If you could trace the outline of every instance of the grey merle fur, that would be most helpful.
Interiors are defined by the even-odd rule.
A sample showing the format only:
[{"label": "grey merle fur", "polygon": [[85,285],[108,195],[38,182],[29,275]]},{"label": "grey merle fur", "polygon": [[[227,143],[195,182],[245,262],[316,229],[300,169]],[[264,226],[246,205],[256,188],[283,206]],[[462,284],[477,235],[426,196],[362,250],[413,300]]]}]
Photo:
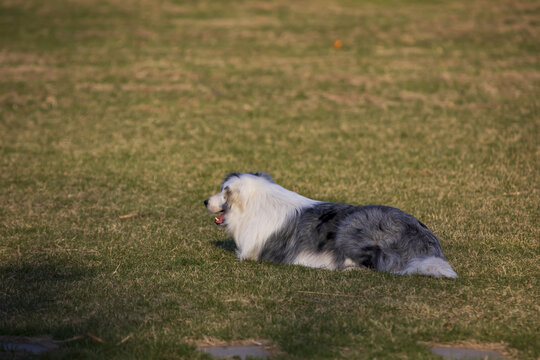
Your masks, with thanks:
[{"label": "grey merle fur", "polygon": [[396,208],[378,205],[356,206],[323,202],[305,208],[289,219],[283,227],[275,232],[266,242],[258,259],[279,263],[292,263],[300,252],[332,254],[338,269],[343,269],[347,258],[353,261],[356,266],[363,266],[381,271],[401,272],[412,259],[433,256],[445,260],[439,240],[426,226],[412,216]]}]

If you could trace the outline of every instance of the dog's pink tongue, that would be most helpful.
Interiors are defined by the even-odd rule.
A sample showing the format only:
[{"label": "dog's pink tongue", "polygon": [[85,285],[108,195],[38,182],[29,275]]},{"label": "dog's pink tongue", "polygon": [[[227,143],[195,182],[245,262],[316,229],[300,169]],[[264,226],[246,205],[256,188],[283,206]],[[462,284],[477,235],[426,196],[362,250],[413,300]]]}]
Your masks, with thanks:
[{"label": "dog's pink tongue", "polygon": [[225,215],[225,213],[223,213],[217,217],[214,218],[214,223],[218,225],[221,225],[223,223]]}]

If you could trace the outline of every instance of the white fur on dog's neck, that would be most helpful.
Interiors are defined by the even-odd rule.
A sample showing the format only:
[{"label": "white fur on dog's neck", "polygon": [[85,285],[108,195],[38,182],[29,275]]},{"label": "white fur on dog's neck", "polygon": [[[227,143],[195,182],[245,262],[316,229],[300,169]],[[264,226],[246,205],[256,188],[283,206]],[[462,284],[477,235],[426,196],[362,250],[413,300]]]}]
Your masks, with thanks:
[{"label": "white fur on dog's neck", "polygon": [[304,197],[266,180],[249,176],[234,180],[242,182],[241,206],[231,207],[227,214],[227,229],[233,237],[238,248],[237,254],[240,259],[248,259],[257,260],[266,240],[278,229],[282,227],[287,219],[299,213],[302,208],[318,203],[317,201]]}]

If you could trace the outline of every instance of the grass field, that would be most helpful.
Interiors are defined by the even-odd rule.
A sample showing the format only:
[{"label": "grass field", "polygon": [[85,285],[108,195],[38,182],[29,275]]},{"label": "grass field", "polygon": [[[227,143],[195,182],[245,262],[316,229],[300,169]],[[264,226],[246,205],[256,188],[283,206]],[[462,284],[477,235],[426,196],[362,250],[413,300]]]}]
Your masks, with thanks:
[{"label": "grass field", "polygon": [[[220,341],[264,339],[278,349],[275,359],[436,359],[422,342],[492,344],[506,347],[509,359],[537,359],[540,355],[539,107],[540,83],[540,2],[519,0],[489,1],[186,1],[0,0],[0,335],[51,335],[59,341],[90,332],[105,342],[88,337],[67,343],[45,357],[98,359],[203,358],[189,342],[193,340]],[[329,201],[396,206],[417,216],[440,237],[447,258],[460,277],[457,281],[359,271],[337,272],[236,260],[228,237],[214,226],[201,201],[217,191],[226,172],[268,171],[278,183],[309,197]],[[342,48],[333,47],[334,40],[342,41]]]}]

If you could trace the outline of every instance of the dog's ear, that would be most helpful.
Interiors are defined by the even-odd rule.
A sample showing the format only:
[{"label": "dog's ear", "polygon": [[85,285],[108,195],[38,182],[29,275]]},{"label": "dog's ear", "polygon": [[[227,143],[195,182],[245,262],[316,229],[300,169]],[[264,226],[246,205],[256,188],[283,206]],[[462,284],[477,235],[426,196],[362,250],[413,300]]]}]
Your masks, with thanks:
[{"label": "dog's ear", "polygon": [[221,184],[222,191],[225,183],[232,178],[236,177],[240,177],[241,174],[239,173],[233,172],[235,173],[230,173],[227,175],[225,177]]},{"label": "dog's ear", "polygon": [[263,178],[272,183],[274,183],[274,182],[270,175],[264,172],[250,172],[250,174],[255,175],[255,176]]}]

